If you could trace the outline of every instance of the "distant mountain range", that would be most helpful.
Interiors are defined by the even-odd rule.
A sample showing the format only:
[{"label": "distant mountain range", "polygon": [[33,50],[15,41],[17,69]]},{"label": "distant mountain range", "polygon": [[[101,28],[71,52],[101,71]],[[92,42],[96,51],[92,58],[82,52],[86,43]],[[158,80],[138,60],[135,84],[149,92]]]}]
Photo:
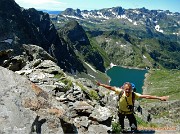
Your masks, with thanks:
[{"label": "distant mountain range", "polygon": [[85,29],[89,30],[89,25],[96,25],[99,27],[94,27],[94,30],[99,30],[97,29],[101,28],[101,30],[108,30],[110,29],[115,30],[124,28],[133,29],[140,29],[145,30],[149,29],[152,31],[161,33],[165,34],[180,35],[180,13],[176,12],[177,13],[173,13],[167,10],[166,11],[160,10],[149,10],[145,8],[131,9],[124,9],[121,7],[114,7],[112,8],[108,8],[97,10],[90,10],[92,11],[76,9],[77,10],[75,10],[71,8],[67,8],[66,10],[61,12],[57,17],[57,22],[62,22],[62,20],[73,19],[75,19],[81,23]]},{"label": "distant mountain range", "polygon": [[149,66],[153,67],[157,67],[161,66],[167,68],[179,68],[180,62],[180,53],[179,55],[180,47],[180,13],[173,13],[167,10],[166,11],[160,10],[149,10],[145,8],[133,9],[124,9],[121,7],[115,7],[111,8],[107,8],[98,10],[90,10],[92,11],[76,9],[68,8],[64,11],[57,15],[50,15],[51,19],[55,25],[56,29],[63,29],[66,23],[72,21],[77,21],[83,28],[89,36],[89,38],[96,46],[100,46],[103,51],[107,54],[105,59],[110,59],[107,60],[119,65],[139,67]]}]

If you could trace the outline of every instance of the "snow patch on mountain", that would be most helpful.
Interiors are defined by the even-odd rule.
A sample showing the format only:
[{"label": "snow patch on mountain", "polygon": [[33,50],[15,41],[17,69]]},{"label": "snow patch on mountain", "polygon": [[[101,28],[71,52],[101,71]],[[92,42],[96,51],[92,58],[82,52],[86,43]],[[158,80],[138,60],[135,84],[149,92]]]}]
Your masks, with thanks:
[{"label": "snow patch on mountain", "polygon": [[86,62],[83,62],[88,66],[95,72],[97,72],[91,65]]},{"label": "snow patch on mountain", "polygon": [[137,24],[136,20],[133,24],[133,25],[137,25]]},{"label": "snow patch on mountain", "polygon": [[3,41],[0,41],[1,42],[12,44],[13,40],[14,39],[7,39]]},{"label": "snow patch on mountain", "polygon": [[66,18],[73,18],[79,20],[84,20],[76,16],[64,15],[62,15]]},{"label": "snow patch on mountain", "polygon": [[155,28],[156,31],[163,33],[163,30],[161,30],[159,25],[156,25]]}]

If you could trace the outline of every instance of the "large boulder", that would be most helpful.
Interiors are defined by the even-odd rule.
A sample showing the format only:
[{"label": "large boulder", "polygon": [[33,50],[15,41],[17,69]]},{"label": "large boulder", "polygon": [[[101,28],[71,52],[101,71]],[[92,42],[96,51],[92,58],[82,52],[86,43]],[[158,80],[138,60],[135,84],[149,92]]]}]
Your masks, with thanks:
[{"label": "large boulder", "polygon": [[[62,107],[57,107],[53,106],[55,103],[47,93],[40,88],[34,84],[31,83],[27,78],[22,76],[2,67],[0,67],[0,97],[1,95],[0,104],[0,133],[4,133],[10,134],[8,133],[20,134],[20,133],[24,134],[34,132],[39,133],[43,132],[43,133],[47,134],[51,132],[56,133],[63,133],[63,131],[61,127],[60,121],[58,118],[62,115],[64,111]],[[52,104],[48,102],[52,102],[54,104]]]},{"label": "large boulder", "polygon": [[23,104],[23,100],[28,97],[28,98],[32,98],[36,95],[35,94],[31,88],[31,82],[29,81],[24,77],[18,75],[13,72],[1,67],[0,68],[0,93],[1,97],[0,102],[0,125],[0,133],[18,133],[16,134],[23,133],[27,133],[31,132],[31,127],[33,122],[37,115],[37,114],[29,109],[24,108]]}]

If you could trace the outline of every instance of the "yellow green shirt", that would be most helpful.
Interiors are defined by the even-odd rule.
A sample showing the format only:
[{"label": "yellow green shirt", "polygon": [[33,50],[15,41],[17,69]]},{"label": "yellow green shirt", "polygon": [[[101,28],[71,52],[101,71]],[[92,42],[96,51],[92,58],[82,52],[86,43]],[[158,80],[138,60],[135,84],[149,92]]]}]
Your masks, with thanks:
[{"label": "yellow green shirt", "polygon": [[[128,97],[126,96],[125,91],[119,101],[119,111],[127,112],[128,114],[131,114],[132,112],[130,112],[130,110],[127,108],[127,105],[129,104],[129,105],[134,105],[132,104],[132,93]],[[115,92],[116,92],[116,94],[118,94],[119,95],[119,93],[121,93],[121,92],[123,89],[120,88],[115,88]],[[135,100],[137,100],[140,97],[141,94],[134,92],[135,95]],[[127,102],[126,102],[126,98],[125,97],[127,97]],[[127,103],[128,102],[128,104]]]}]

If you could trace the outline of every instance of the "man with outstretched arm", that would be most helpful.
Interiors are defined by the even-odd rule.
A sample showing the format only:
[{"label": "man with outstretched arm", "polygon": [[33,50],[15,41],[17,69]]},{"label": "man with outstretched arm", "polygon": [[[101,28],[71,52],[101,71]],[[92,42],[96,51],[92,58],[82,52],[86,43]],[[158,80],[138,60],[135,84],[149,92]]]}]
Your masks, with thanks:
[{"label": "man with outstretched arm", "polygon": [[[133,94],[132,91],[132,84],[128,82],[124,83],[122,87],[123,88],[119,88],[115,87],[100,83],[101,82],[96,82],[98,86],[100,86],[104,87],[108,89],[116,92],[116,94],[121,94],[119,93],[123,92],[121,98],[120,97],[118,104],[119,102],[119,112],[118,114],[119,118],[119,122],[121,126],[122,132],[124,129],[124,118],[127,117],[129,121],[129,125],[131,126],[131,130],[134,131],[138,130],[137,129],[137,123],[136,119],[134,115],[133,107],[134,105],[132,99]],[[144,95],[134,92],[134,98],[137,99],[141,98],[150,99],[155,99],[159,100],[164,101],[168,100],[169,96],[158,96],[148,95]]]}]

